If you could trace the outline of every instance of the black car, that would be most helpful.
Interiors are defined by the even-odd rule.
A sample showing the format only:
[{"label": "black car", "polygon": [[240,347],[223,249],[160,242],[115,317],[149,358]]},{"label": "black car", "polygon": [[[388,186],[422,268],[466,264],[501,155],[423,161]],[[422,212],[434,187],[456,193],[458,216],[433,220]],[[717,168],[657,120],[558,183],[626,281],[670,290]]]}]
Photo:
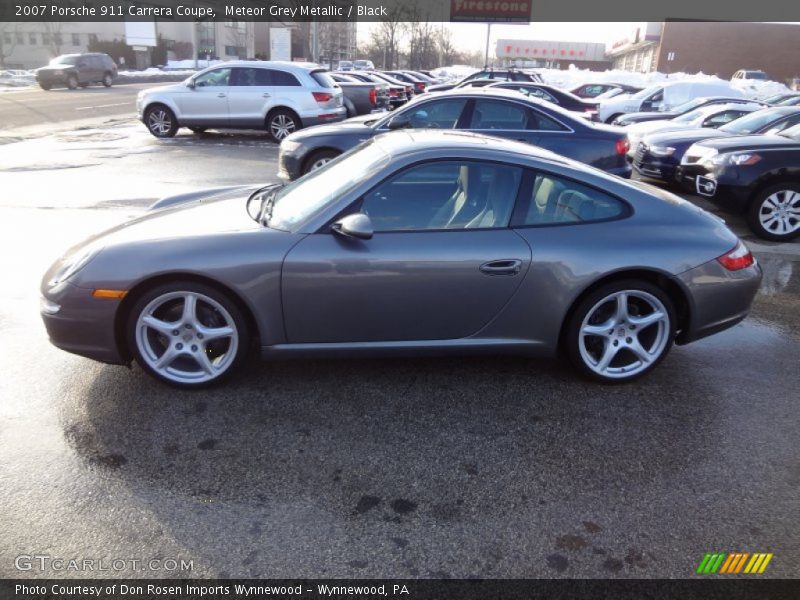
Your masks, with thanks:
[{"label": "black car", "polygon": [[362,71],[347,71],[349,72],[337,74],[343,74],[355,80],[370,83],[379,83],[388,85],[389,101],[392,109],[406,103],[409,98],[405,84],[392,84],[378,77],[373,74]]},{"label": "black car", "polygon": [[630,85],[615,83],[588,83],[580,85],[572,90],[570,91],[577,96],[586,99],[594,98],[612,89],[618,89],[625,93],[636,93],[642,89]]},{"label": "black car", "polygon": [[560,106],[566,110],[579,112],[587,114],[594,118],[597,114],[597,103],[585,100],[571,93],[554,86],[539,83],[519,82],[502,82],[491,84],[491,88],[495,88],[513,90],[538,99],[547,101]]},{"label": "black car", "polygon": [[670,111],[660,111],[638,112],[624,114],[615,119],[612,124],[620,126],[626,126],[634,123],[670,119],[681,116],[698,108],[709,105],[718,104],[730,104],[735,103],[750,104],[755,103],[764,105],[766,107],[770,102],[751,100],[743,97],[733,98],[718,96],[711,96],[709,97],[699,97],[688,101],[679,105]]},{"label": "black car", "polygon": [[505,90],[465,90],[419,97],[386,117],[350,119],[335,125],[318,126],[292,134],[281,143],[279,155],[279,176],[285,179],[294,179],[321,166],[335,157],[378,134],[401,128],[426,128],[463,130],[521,141],[536,145],[623,177],[630,177],[631,169],[626,158],[628,147],[627,137],[621,129],[601,124],[594,124],[557,106]]},{"label": "black car", "polygon": [[84,54],[68,54],[59,56],[51,60],[47,66],[36,70],[36,79],[42,89],[49,90],[55,86],[65,86],[72,90],[78,87],[86,87],[92,83],[101,83],[106,87],[111,87],[113,80],[117,75],[117,66],[108,54],[98,53],[86,53]]},{"label": "black car", "polygon": [[707,139],[781,131],[800,123],[800,107],[770,107],[746,115],[718,128],[703,128],[645,135],[635,151],[633,161],[634,168],[645,177],[669,183],[682,182],[677,170],[687,149],[694,143]]},{"label": "black car", "polygon": [[530,73],[521,71],[514,69],[494,69],[490,68],[475,72],[457,82],[429,86],[427,91],[432,92],[437,92],[448,91],[464,83],[478,79],[491,79],[499,81],[515,81],[534,82],[543,83],[541,76],[537,73]]},{"label": "black car", "polygon": [[727,209],[744,213],[750,227],[761,238],[777,241],[788,241],[800,235],[800,125],[772,135],[741,136],[708,140],[693,145],[684,156],[685,163],[680,166],[682,178],[690,191],[710,198]]},{"label": "black car", "polygon": [[411,84],[414,88],[416,94],[421,94],[425,92],[429,82],[426,81],[405,71],[385,71],[384,73],[401,81]]}]

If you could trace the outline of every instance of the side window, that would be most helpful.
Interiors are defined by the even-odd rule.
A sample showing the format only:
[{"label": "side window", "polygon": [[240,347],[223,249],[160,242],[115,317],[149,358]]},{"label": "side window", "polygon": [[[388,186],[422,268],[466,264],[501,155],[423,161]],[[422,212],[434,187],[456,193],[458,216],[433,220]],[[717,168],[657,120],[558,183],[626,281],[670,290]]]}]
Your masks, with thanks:
[{"label": "side window", "polygon": [[454,229],[490,228],[508,227],[523,169],[505,165],[467,161],[437,161],[414,166],[399,173],[379,185],[364,196],[361,210],[369,216],[376,232]]},{"label": "side window", "polygon": [[270,86],[270,71],[266,69],[252,68],[234,68],[230,80],[230,85],[237,87],[260,86]]},{"label": "side window", "polygon": [[659,90],[659,91],[653,94],[648,100],[653,103],[661,102],[662,101],[664,96],[663,94],[663,90]]},{"label": "side window", "polygon": [[221,68],[207,72],[195,78],[194,82],[197,87],[213,87],[228,86],[231,73],[231,68]]},{"label": "side window", "polygon": [[541,89],[537,88],[527,87],[522,88],[517,88],[521,91],[525,92],[527,91],[530,95],[543,100],[558,104],[558,101],[552,96],[548,93]]},{"label": "side window", "polygon": [[428,102],[411,110],[409,114],[409,119],[410,127],[418,129],[428,128],[441,129],[450,129],[454,128],[463,110],[466,100],[462,99],[451,99]]},{"label": "side window", "polygon": [[275,70],[270,71],[273,86],[281,86],[285,87],[294,86],[300,86],[301,84],[293,74],[287,72]]},{"label": "side window", "polygon": [[775,134],[788,128],[800,123],[800,114],[783,120],[777,123],[775,123],[767,130],[761,133],[771,134]]},{"label": "side window", "polygon": [[703,123],[703,127],[707,127],[716,128],[728,123],[747,113],[740,111],[732,110],[719,113],[706,119]]},{"label": "side window", "polygon": [[527,129],[530,111],[526,107],[516,103],[493,100],[486,100],[478,99],[475,104],[469,128],[479,130],[522,130]]},{"label": "side window", "polygon": [[544,225],[589,222],[611,219],[622,216],[625,212],[625,205],[619,200],[601,191],[570,180],[539,172],[535,178],[528,207],[517,226]]},{"label": "side window", "polygon": [[554,119],[535,109],[531,109],[528,125],[528,130],[543,131],[567,131],[567,128]]}]

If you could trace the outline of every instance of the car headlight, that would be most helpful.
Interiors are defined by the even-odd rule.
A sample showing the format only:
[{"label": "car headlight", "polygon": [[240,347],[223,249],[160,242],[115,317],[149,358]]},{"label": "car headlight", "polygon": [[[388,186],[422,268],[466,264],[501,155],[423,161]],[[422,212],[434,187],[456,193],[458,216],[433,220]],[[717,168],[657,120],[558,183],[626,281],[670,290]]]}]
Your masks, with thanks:
[{"label": "car headlight", "polygon": [[657,156],[662,156],[660,157],[668,156],[672,155],[675,151],[675,147],[661,146],[650,146],[649,151],[652,155]]},{"label": "car headlight", "polygon": [[64,260],[60,270],[52,277],[48,283],[48,287],[54,287],[66,281],[73,276],[89,263],[92,258],[97,255],[102,248],[101,246],[88,246]]},{"label": "car headlight", "polygon": [[755,153],[743,152],[737,152],[735,153],[728,153],[718,154],[711,158],[711,163],[718,166],[727,165],[733,165],[737,166],[744,165],[751,165],[761,161],[761,156]]},{"label": "car headlight", "polygon": [[680,163],[683,165],[712,160],[719,152],[714,148],[703,147],[703,146],[692,145],[685,153]]},{"label": "car headlight", "polygon": [[302,146],[301,142],[294,141],[287,138],[282,140],[280,144],[280,151],[289,153],[293,152],[297,150]]}]

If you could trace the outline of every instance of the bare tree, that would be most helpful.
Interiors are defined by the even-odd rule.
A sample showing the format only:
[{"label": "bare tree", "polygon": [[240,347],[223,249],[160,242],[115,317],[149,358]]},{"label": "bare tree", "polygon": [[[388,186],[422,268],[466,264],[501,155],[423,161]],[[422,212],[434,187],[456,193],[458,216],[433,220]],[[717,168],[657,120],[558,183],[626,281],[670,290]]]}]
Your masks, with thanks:
[{"label": "bare tree", "polygon": [[17,35],[20,33],[19,24],[10,22],[0,23],[0,67],[5,68],[6,60],[14,53],[17,43]]},{"label": "bare tree", "polygon": [[226,39],[228,44],[236,48],[237,57],[241,59],[247,57],[247,40],[248,34],[247,30],[248,24],[244,21],[225,21],[224,24],[226,32]]},{"label": "bare tree", "polygon": [[48,21],[43,23],[45,32],[45,41],[53,57],[57,56],[61,54],[61,48],[63,44],[62,31],[63,23],[59,21]]}]

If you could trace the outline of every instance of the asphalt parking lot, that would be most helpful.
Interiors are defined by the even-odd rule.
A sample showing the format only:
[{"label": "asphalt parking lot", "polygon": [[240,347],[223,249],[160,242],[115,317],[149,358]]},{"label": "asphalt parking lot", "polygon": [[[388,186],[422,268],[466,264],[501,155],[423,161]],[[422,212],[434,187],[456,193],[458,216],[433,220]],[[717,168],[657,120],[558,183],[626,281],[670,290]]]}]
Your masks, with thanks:
[{"label": "asphalt parking lot", "polygon": [[[0,577],[85,576],[166,577],[691,577],[706,552],[774,552],[766,577],[800,577],[798,406],[800,335],[800,251],[798,245],[757,242],[738,219],[723,215],[753,248],[766,274],[752,317],[729,331],[673,351],[656,372],[629,386],[604,386],[582,381],[562,362],[505,358],[302,361],[251,364],[224,388],[182,393],[154,382],[138,368],[109,367],[58,351],[48,343],[38,312],[38,281],[48,264],[73,242],[136,214],[158,196],[203,187],[275,180],[277,149],[258,134],[182,134],[170,141],[155,140],[137,123],[123,120],[43,137],[9,140],[0,146],[0,256],[5,281],[0,291],[0,365],[0,504],[4,515],[0,546]],[[112,573],[17,570],[15,557],[34,554],[83,559],[183,559],[193,561],[191,572],[124,570]]]}]

